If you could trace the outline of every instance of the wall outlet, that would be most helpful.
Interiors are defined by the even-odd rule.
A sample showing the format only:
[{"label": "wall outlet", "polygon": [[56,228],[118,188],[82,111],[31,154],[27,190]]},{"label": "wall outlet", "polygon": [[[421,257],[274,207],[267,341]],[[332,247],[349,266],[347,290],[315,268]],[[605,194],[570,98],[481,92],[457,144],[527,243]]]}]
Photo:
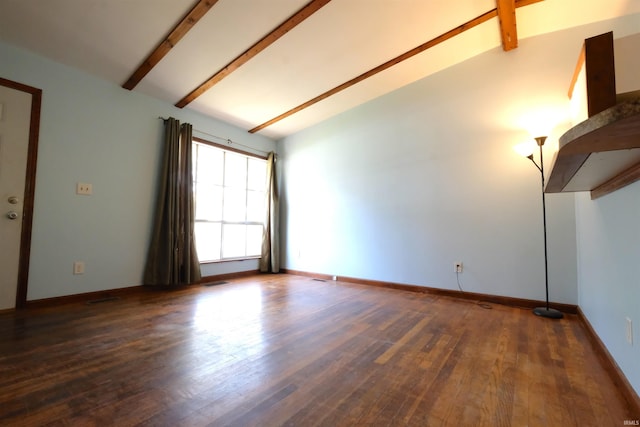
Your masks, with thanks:
[{"label": "wall outlet", "polygon": [[92,193],[92,184],[86,183],[82,183],[78,182],[76,185],[76,194],[81,195],[91,195]]},{"label": "wall outlet", "polygon": [[454,272],[457,273],[462,273],[463,271],[463,266],[462,262],[455,262],[454,265]]},{"label": "wall outlet", "polygon": [[633,345],[633,333],[632,320],[628,317],[626,317],[626,338],[627,342],[631,345]]},{"label": "wall outlet", "polygon": [[73,274],[75,275],[79,275],[84,274],[85,270],[85,265],[83,261],[75,261],[73,265]]},{"label": "wall outlet", "polygon": [[335,281],[337,281],[337,276],[333,275],[335,276],[332,276],[332,280]]}]

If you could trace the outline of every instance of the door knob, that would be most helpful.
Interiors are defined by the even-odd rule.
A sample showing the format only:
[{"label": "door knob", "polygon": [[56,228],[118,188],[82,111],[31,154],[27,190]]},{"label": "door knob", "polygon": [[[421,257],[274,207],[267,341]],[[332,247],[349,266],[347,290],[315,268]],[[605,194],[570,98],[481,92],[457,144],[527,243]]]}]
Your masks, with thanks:
[{"label": "door knob", "polygon": [[14,220],[18,218],[18,213],[14,211],[9,211],[6,215],[9,219]]},{"label": "door knob", "polygon": [[11,204],[16,204],[20,201],[19,200],[16,196],[12,196],[8,198],[8,202]]}]

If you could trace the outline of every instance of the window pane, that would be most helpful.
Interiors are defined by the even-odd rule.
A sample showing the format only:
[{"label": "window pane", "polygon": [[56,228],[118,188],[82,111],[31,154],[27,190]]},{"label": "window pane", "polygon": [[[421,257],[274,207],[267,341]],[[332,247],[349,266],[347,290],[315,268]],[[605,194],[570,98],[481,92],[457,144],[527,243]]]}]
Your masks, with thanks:
[{"label": "window pane", "polygon": [[265,219],[265,193],[261,191],[247,191],[247,222],[263,222]]},{"label": "window pane", "polygon": [[249,158],[248,161],[248,173],[247,188],[253,190],[265,191],[266,183],[266,163],[264,160],[260,160]]},{"label": "window pane", "polygon": [[244,222],[246,218],[246,192],[244,189],[228,188],[224,188],[224,208],[223,217],[224,221],[239,222]]},{"label": "window pane", "polygon": [[220,251],[221,245],[221,224],[217,223],[195,222],[195,234],[196,248],[200,262],[207,261],[219,260],[221,255]]},{"label": "window pane", "polygon": [[196,205],[195,217],[197,220],[222,221],[222,187],[213,185],[198,183],[196,186]]},{"label": "window pane", "polygon": [[198,160],[196,181],[211,184],[222,185],[223,169],[223,151],[203,144],[198,144]]},{"label": "window pane", "polygon": [[246,187],[247,169],[247,157],[239,155],[234,153],[226,152],[225,157],[225,187],[231,186],[232,187]]},{"label": "window pane", "polygon": [[263,225],[265,213],[266,161],[194,141],[194,185],[196,224],[196,243],[199,257],[202,262],[233,258],[241,258],[260,255]]},{"label": "window pane", "polygon": [[262,225],[247,225],[247,256],[260,256],[261,254],[262,239],[263,227]]},{"label": "window pane", "polygon": [[246,232],[246,225],[225,224],[223,227],[223,258],[241,257],[245,256]]}]

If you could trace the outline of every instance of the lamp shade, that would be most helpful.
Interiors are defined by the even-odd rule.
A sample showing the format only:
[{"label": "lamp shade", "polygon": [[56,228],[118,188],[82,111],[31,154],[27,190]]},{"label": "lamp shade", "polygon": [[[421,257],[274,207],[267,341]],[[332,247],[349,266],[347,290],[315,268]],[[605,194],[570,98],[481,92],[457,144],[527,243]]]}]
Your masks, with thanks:
[{"label": "lamp shade", "polygon": [[535,141],[531,140],[532,141],[527,141],[519,144],[513,147],[514,150],[519,154],[524,157],[528,157],[532,155],[534,151],[537,147]]}]

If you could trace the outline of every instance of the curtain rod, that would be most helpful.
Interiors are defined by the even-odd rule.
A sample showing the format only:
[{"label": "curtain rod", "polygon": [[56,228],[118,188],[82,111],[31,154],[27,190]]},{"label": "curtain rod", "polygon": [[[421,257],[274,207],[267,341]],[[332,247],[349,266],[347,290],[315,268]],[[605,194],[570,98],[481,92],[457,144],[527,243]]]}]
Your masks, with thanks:
[{"label": "curtain rod", "polygon": [[[193,131],[211,137],[216,138],[230,145],[236,145],[267,155],[271,152],[261,150],[256,148],[232,141],[231,139],[222,137],[205,132],[194,128]],[[158,119],[165,121],[168,119],[161,116],[159,116]]]}]

